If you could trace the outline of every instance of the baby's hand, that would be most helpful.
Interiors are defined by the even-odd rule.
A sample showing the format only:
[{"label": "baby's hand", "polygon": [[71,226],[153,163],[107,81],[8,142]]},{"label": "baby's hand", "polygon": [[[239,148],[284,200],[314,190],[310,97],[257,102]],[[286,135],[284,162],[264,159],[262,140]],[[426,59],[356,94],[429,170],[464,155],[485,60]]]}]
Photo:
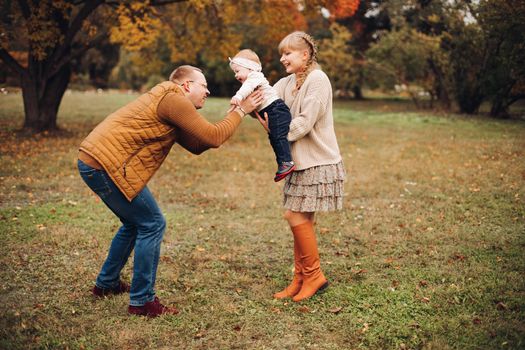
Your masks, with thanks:
[{"label": "baby's hand", "polygon": [[241,101],[238,99],[234,97],[232,97],[230,102],[230,106],[231,105],[239,106]]},{"label": "baby's hand", "polygon": [[228,113],[232,112],[236,107],[240,106],[240,102],[237,98],[233,97],[230,102],[230,107],[227,112]]}]

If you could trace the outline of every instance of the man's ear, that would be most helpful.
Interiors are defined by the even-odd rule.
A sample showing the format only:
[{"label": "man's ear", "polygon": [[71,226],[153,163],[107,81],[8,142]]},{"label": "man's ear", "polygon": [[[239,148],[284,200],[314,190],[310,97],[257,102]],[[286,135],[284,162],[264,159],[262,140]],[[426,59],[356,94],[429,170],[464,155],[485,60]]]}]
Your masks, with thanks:
[{"label": "man's ear", "polygon": [[185,81],[181,86],[185,92],[189,92],[190,91],[189,82],[190,81]]}]

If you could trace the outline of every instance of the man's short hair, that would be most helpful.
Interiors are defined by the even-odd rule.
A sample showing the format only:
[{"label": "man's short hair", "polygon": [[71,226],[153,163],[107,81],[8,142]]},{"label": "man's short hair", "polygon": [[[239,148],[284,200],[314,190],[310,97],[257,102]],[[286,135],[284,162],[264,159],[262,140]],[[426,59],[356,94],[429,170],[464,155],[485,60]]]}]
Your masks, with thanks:
[{"label": "man's short hair", "polygon": [[181,84],[184,83],[185,79],[192,75],[193,71],[202,72],[202,70],[196,67],[189,65],[183,65],[178,67],[170,74],[169,80],[177,84]]}]

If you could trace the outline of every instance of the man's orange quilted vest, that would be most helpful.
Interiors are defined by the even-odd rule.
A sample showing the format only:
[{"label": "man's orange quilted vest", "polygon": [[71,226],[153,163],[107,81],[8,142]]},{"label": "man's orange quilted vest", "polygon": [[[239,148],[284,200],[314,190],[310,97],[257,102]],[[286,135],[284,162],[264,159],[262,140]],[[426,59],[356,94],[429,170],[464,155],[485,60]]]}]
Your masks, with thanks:
[{"label": "man's orange quilted vest", "polygon": [[167,81],[157,85],[148,92],[108,116],[92,131],[80,145],[80,149],[94,158],[100,163],[116,185],[130,202],[146,185],[165,159],[176,140],[176,131],[171,125],[159,119],[157,115],[157,106],[167,93],[172,92],[183,95],[182,91],[179,86],[172,82]]}]

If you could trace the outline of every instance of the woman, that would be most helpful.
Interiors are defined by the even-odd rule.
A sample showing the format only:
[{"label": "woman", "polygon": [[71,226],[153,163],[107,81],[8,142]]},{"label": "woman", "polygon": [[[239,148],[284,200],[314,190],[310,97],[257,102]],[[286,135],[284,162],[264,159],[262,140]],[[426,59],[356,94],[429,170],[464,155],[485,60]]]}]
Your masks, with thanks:
[{"label": "woman", "polygon": [[[304,32],[293,32],[284,38],[279,45],[280,60],[289,75],[276,83],[274,87],[291,111],[292,117],[288,139],[291,143],[291,150],[296,169],[286,180],[284,187],[284,196],[285,218],[290,225],[294,240],[294,276],[292,282],[283,290],[274,294],[277,299],[292,297],[296,302],[310,297],[328,287],[328,282],[320,268],[320,262],[314,228],[315,212],[341,210],[343,201],[343,186],[345,178],[345,172],[333,125],[332,106],[332,88],[328,78],[317,63],[317,47],[312,37]],[[259,121],[268,131],[268,123],[266,114],[262,119],[258,114]]]}]

